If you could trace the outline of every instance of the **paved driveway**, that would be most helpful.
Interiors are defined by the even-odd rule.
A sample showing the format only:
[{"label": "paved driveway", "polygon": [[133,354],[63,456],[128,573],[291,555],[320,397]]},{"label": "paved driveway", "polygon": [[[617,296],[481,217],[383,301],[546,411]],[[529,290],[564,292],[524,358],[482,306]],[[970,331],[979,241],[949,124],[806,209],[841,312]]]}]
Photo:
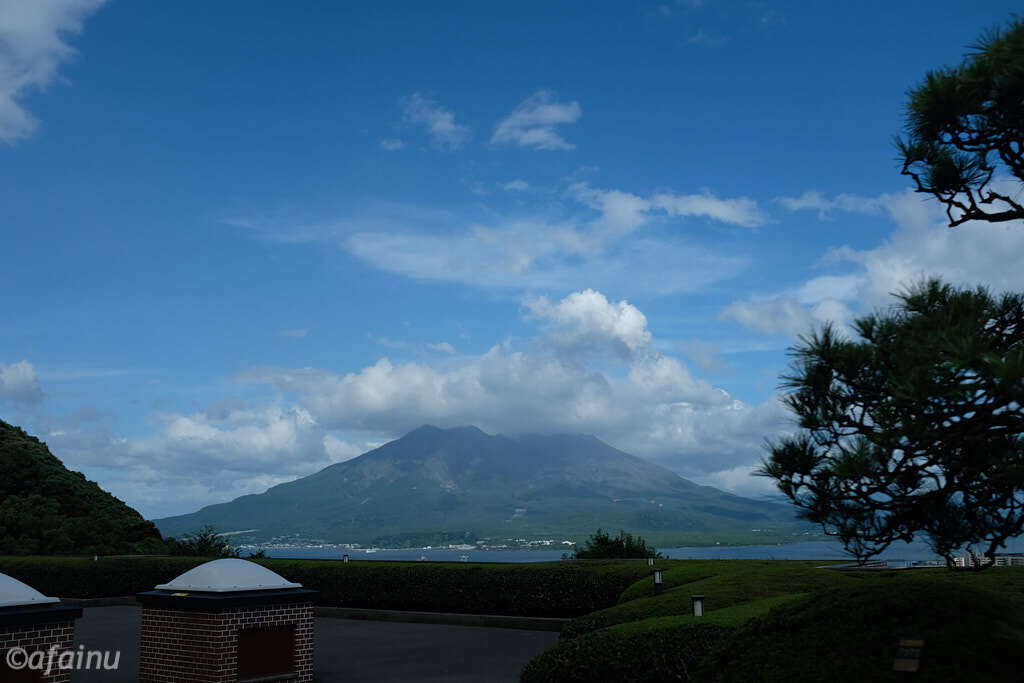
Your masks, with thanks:
[{"label": "paved driveway", "polygon": [[[315,680],[319,683],[348,682],[416,683],[451,682],[516,682],[523,665],[534,656],[557,643],[557,633],[545,631],[447,625],[400,623],[328,618],[316,618]],[[73,683],[137,683],[140,608],[128,606],[86,608],[77,625],[76,646],[83,644],[86,650],[109,649],[122,651],[118,672],[79,671],[74,674]]]}]

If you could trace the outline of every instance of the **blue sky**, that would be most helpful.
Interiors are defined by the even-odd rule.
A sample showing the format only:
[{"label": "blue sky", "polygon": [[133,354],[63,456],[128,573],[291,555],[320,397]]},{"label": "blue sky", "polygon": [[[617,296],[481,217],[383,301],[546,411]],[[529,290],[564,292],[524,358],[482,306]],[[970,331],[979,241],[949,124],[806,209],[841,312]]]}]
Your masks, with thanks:
[{"label": "blue sky", "polygon": [[891,302],[890,293],[929,273],[962,283],[1021,290],[1024,229],[1020,224],[945,226],[940,207],[911,192],[893,157],[907,91],[930,69],[957,62],[981,33],[1010,19],[1015,3],[773,3],[767,2],[411,3],[138,3],[92,0],[0,1],[0,293],[0,417],[42,437],[56,455],[150,517],[182,513],[301,476],[368,450],[421,424],[475,424],[489,432],[585,432],[699,481],[751,496],[765,493],[769,482],[749,476],[765,439],[791,428],[776,388],[796,336],[827,320],[839,322]]}]

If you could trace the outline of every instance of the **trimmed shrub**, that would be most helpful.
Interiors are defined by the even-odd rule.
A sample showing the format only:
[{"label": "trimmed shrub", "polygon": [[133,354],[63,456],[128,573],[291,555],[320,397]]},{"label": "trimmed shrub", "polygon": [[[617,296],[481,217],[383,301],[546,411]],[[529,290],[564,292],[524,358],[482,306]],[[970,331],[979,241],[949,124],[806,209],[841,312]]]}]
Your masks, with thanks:
[{"label": "trimmed shrub", "polygon": [[[321,604],[351,607],[531,616],[572,617],[613,605],[624,588],[649,571],[645,563],[619,561],[593,561],[517,564],[489,564],[367,561],[345,563],[327,560],[260,559],[255,561],[291,580],[321,591]],[[166,557],[100,558],[96,563],[90,558],[44,557],[0,557],[0,572],[8,574],[49,595],[71,598],[87,598],[129,595],[149,590],[212,558]]]},{"label": "trimmed shrub", "polygon": [[353,607],[552,617],[578,616],[614,604],[623,589],[648,571],[647,566],[634,562],[570,562],[515,564],[486,564],[407,562],[353,562],[349,563],[281,560],[272,559],[258,561],[289,579],[320,590],[322,604]]},{"label": "trimmed shrub", "polygon": [[849,573],[829,571],[815,568],[818,563],[798,561],[747,561],[743,560],[709,561],[659,561],[656,566],[662,567],[665,590],[661,595],[653,596],[653,581],[647,576],[623,591],[617,605],[576,618],[563,629],[561,639],[567,639],[601,628],[658,616],[689,614],[691,607],[690,594],[705,594],[705,612],[714,612],[767,598],[805,592],[817,588],[832,587],[851,580]]},{"label": "trimmed shrub", "polygon": [[619,683],[649,683],[653,681],[694,681],[699,663],[710,650],[728,636],[731,629],[709,623],[695,623],[691,617],[660,617],[604,629],[562,642],[531,660],[521,672],[520,683],[590,683],[594,681],[615,681]]},{"label": "trimmed shrub", "polygon": [[208,558],[186,557],[167,557],[99,558],[97,562],[90,558],[68,557],[0,556],[0,571],[26,583],[46,595],[65,598],[90,598],[133,595],[141,591],[152,590],[155,585],[167,582],[184,572],[208,560]]},{"label": "trimmed shrub", "polygon": [[892,671],[900,638],[924,638],[919,672],[911,676],[917,681],[993,681],[1018,680],[1024,665],[1024,602],[1018,596],[974,587],[965,582],[954,585],[928,577],[899,579],[871,578],[840,588],[822,591],[749,621],[712,651],[699,667],[700,680],[726,682],[767,681],[816,683],[820,681],[904,681],[908,674]]}]

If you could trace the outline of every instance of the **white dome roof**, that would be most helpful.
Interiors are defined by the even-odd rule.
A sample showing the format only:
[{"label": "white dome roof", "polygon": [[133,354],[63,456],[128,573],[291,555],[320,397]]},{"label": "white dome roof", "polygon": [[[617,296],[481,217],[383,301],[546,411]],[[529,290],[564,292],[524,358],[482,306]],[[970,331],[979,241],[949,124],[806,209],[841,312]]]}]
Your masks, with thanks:
[{"label": "white dome roof", "polygon": [[189,570],[166,584],[156,585],[156,589],[176,591],[223,592],[301,588],[302,584],[289,582],[274,572],[262,566],[247,560],[231,558],[211,561]]},{"label": "white dome roof", "polygon": [[45,596],[24,583],[5,574],[0,573],[0,607],[19,606],[27,606],[41,604],[57,603],[60,599]]}]

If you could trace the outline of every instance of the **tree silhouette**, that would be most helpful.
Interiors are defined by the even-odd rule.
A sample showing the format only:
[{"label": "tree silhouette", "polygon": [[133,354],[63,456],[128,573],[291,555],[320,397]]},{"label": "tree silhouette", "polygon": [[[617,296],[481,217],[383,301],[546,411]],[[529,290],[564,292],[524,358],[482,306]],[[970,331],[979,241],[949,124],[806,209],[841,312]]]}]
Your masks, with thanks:
[{"label": "tree silhouette", "polygon": [[998,191],[992,186],[1005,171],[1024,183],[1024,21],[1016,18],[1005,31],[994,30],[980,40],[959,66],[929,72],[920,86],[910,91],[906,117],[906,137],[896,140],[902,162],[902,173],[914,179],[917,192],[930,194],[945,205],[950,228],[974,220],[1001,222],[1024,218],[1024,207],[1011,190]]},{"label": "tree silhouette", "polygon": [[773,443],[759,473],[775,479],[779,489],[801,509],[800,516],[822,525],[826,533],[837,536],[860,562],[881,552],[895,540],[911,541],[920,533],[952,569],[956,551],[966,546],[979,545],[987,557],[1024,529],[1024,298],[1016,293],[993,298],[985,289],[959,290],[932,279],[898,296],[900,303],[886,314],[867,315],[853,323],[861,341],[845,339],[828,324],[792,350],[792,374],[783,377],[787,404],[797,416],[802,431]]}]

